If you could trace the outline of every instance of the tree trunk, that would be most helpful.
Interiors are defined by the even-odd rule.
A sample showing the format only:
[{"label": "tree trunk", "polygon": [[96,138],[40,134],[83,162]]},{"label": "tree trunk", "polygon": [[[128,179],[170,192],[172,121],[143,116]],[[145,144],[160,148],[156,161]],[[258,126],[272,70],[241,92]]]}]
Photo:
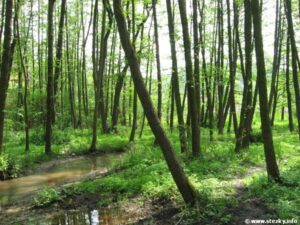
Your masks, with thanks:
[{"label": "tree trunk", "polygon": [[188,93],[188,101],[189,101],[188,105],[190,114],[192,131],[192,151],[194,156],[195,156],[199,155],[200,151],[200,127],[198,119],[197,106],[195,89],[195,85],[193,71],[193,67],[191,53],[191,44],[188,26],[188,22],[186,8],[186,1],[184,0],[178,0],[180,14],[181,20],[183,37],[186,72],[186,78]]},{"label": "tree trunk", "polygon": [[291,0],[285,0],[285,8],[288,25],[288,33],[290,40],[291,45],[292,61],[293,79],[295,95],[296,108],[298,124],[298,129],[299,139],[300,137],[300,91],[299,86],[297,62],[298,58],[297,45],[296,47],[295,34],[293,24],[292,13]]},{"label": "tree trunk", "polygon": [[293,121],[292,104],[292,97],[290,87],[290,71],[289,67],[290,63],[290,39],[291,38],[287,37],[287,42],[286,47],[287,45],[286,56],[286,87],[287,97],[288,109],[289,127],[290,132],[292,132],[294,129]]},{"label": "tree trunk", "polygon": [[122,10],[121,0],[114,0],[114,10],[119,32],[122,45],[127,59],[129,63],[132,77],[136,90],[146,114],[148,120],[151,128],[161,148],[171,173],[176,184],[186,203],[191,205],[195,204],[196,198],[195,192],[184,173],[182,169],[175,156],[172,146],[163,129],[155,111],[151,100],[145,86],[136,54],[134,49],[130,41],[129,34],[126,27],[125,17],[124,16]]},{"label": "tree trunk", "polygon": [[194,43],[193,41],[194,57],[194,73],[195,85],[196,99],[197,107],[198,119],[200,125],[200,119],[199,121],[200,115],[200,90],[200,62],[199,57],[200,47],[199,43],[198,26],[198,2],[197,0],[193,0],[193,35]]},{"label": "tree trunk", "polygon": [[157,0],[152,0],[152,5],[154,24],[154,36],[156,51],[156,58],[157,76],[157,88],[158,100],[157,105],[158,117],[161,121],[162,113],[162,85],[161,72],[160,53],[159,39],[158,28],[157,15],[156,8]]},{"label": "tree trunk", "polygon": [[185,152],[188,150],[186,134],[185,126],[183,117],[183,113],[181,105],[180,91],[179,84],[178,71],[177,60],[176,45],[175,34],[174,19],[172,15],[172,9],[171,2],[170,0],[166,0],[167,9],[168,17],[169,37],[171,49],[172,65],[172,75],[171,79],[172,85],[172,91],[174,95],[176,106],[178,122],[178,126],[180,139],[181,148],[181,152]]},{"label": "tree trunk", "polygon": [[224,103],[223,99],[224,95],[224,81],[223,77],[224,57],[224,42],[223,13],[223,5],[222,0],[218,0],[218,18],[217,22],[218,26],[218,43],[217,64],[217,71],[218,91],[218,132],[219,134],[223,134],[224,122]]},{"label": "tree trunk", "polygon": [[268,102],[267,91],[267,86],[265,66],[265,62],[263,45],[261,13],[258,0],[252,0],[252,11],[254,32],[255,44],[256,57],[257,73],[257,82],[258,86],[260,107],[261,123],[262,133],[263,139],[266,164],[268,176],[276,182],[280,182],[279,170],[277,165],[273,142],[271,126],[269,115],[269,108],[267,102]]},{"label": "tree trunk", "polygon": [[250,143],[250,125],[251,121],[252,101],[252,25],[251,4],[250,0],[244,0],[245,18],[244,28],[245,32],[245,68],[244,87],[242,105],[239,130],[238,135],[236,141],[236,147],[235,151],[240,153],[240,149],[248,147]]},{"label": "tree trunk", "polygon": [[97,75],[98,71],[97,54],[97,42],[98,22],[98,0],[95,0],[94,8],[93,27],[92,49],[92,54],[93,70],[94,90],[95,94],[94,101],[94,111],[93,115],[92,132],[92,140],[91,145],[89,151],[94,151],[96,150],[97,138],[97,129],[98,109],[99,102],[98,97],[99,89],[98,85],[99,83],[98,81],[99,79]]},{"label": "tree trunk", "polygon": [[63,34],[64,23],[66,10],[66,0],[62,0],[61,3],[61,8],[59,25],[58,36],[56,48],[55,68],[54,73],[54,96],[53,103],[54,105],[52,113],[53,114],[52,123],[56,122],[55,121],[55,103],[57,98],[58,86],[58,82],[59,76],[61,72],[61,66],[62,54]]},{"label": "tree trunk", "polygon": [[207,109],[209,121],[209,125],[210,141],[213,141],[213,123],[214,125],[213,118],[213,109],[211,91],[211,84],[207,70],[207,66],[205,52],[205,31],[204,12],[205,2],[203,1],[201,13],[201,16],[202,20],[199,27],[200,27],[200,43],[201,47],[202,63],[203,74],[205,82],[206,87],[207,103]]},{"label": "tree trunk", "polygon": [[4,123],[5,111],[4,113],[6,100],[7,95],[7,91],[9,83],[10,74],[12,57],[13,57],[13,43],[11,43],[11,37],[12,31],[11,27],[13,11],[13,1],[7,1],[5,7],[5,15],[4,34],[4,38],[2,55],[0,73],[0,154],[2,153],[3,149],[3,139]]},{"label": "tree trunk", "polygon": [[48,3],[48,29],[47,33],[48,41],[48,70],[47,91],[47,111],[46,122],[45,143],[45,152],[46,154],[50,154],[52,150],[51,149],[52,127],[52,119],[53,99],[54,95],[53,90],[54,92],[53,77],[53,18],[54,6],[55,0],[49,0]]},{"label": "tree trunk", "polygon": [[231,15],[230,10],[231,12],[230,4],[229,0],[226,0],[227,4],[227,15],[228,35],[228,47],[229,57],[230,77],[230,90],[229,94],[230,108],[230,114],[231,112],[234,128],[235,134],[237,137],[237,120],[235,104],[235,76],[236,64],[235,53],[236,49],[233,48],[232,34],[231,19]]}]

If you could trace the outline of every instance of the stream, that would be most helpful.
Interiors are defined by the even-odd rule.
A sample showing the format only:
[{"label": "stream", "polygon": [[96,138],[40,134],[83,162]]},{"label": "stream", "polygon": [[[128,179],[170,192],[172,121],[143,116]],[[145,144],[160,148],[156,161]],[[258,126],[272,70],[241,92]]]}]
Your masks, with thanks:
[{"label": "stream", "polygon": [[[23,197],[29,196],[46,187],[57,187],[63,184],[67,184],[75,181],[83,177],[96,172],[101,173],[107,172],[115,161],[122,158],[123,154],[105,154],[107,155],[93,156],[85,156],[63,161],[58,161],[46,168],[40,168],[40,170],[35,172],[31,175],[26,176],[10,180],[2,181],[0,183],[0,206],[11,205]],[[68,211],[58,214],[54,214],[47,218],[37,221],[33,221],[29,224],[44,225],[98,225],[105,224],[110,225],[125,224],[129,223],[130,219],[125,213],[116,208],[100,208],[102,209]]]}]

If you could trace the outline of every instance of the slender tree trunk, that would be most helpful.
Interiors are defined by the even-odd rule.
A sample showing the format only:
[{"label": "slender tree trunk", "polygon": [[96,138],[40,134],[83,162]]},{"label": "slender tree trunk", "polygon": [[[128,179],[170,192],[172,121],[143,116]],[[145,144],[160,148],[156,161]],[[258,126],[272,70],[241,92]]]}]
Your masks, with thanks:
[{"label": "slender tree trunk", "polygon": [[218,0],[218,22],[217,20],[218,28],[218,45],[217,66],[217,71],[218,91],[218,132],[219,134],[223,134],[223,130],[224,126],[223,127],[224,121],[224,103],[223,99],[224,95],[224,81],[223,77],[224,57],[224,42],[223,13],[223,5],[222,0]]},{"label": "slender tree trunk", "polygon": [[275,23],[274,42],[274,51],[273,58],[272,75],[270,92],[269,99],[269,109],[271,109],[274,96],[276,81],[279,70],[278,58],[279,52],[279,45],[280,33],[281,19],[281,15],[280,11],[281,11],[280,3],[281,1],[280,0],[276,0],[276,16]]},{"label": "slender tree trunk", "polygon": [[94,100],[94,110],[92,128],[92,140],[91,145],[89,150],[91,151],[95,151],[96,150],[97,136],[97,129],[98,109],[99,102],[98,98],[99,88],[99,84],[98,80],[99,80],[97,73],[98,74],[97,52],[97,42],[98,22],[98,0],[95,0],[94,8],[93,27],[93,31],[92,50],[93,72],[94,88],[95,95]]},{"label": "slender tree trunk", "polygon": [[201,102],[200,95],[200,62],[199,58],[200,48],[198,30],[198,7],[198,2],[197,0],[193,0],[193,35],[194,43],[193,41],[194,57],[194,71],[195,87],[196,97],[197,109],[199,124],[200,124],[200,100]]},{"label": "slender tree trunk", "polygon": [[52,124],[54,124],[55,120],[55,103],[57,98],[58,86],[58,82],[59,76],[61,72],[61,67],[62,53],[63,35],[64,23],[66,11],[66,0],[62,0],[61,3],[61,8],[59,25],[58,36],[56,47],[55,67],[54,72],[54,97],[53,102],[54,106],[52,110],[53,117],[52,120]]},{"label": "slender tree trunk", "polygon": [[292,61],[293,79],[295,95],[296,108],[298,124],[298,129],[299,139],[300,137],[300,93],[298,75],[298,67],[297,63],[298,55],[296,43],[295,38],[295,34],[293,24],[292,13],[291,0],[285,0],[285,8],[288,25],[288,33],[290,40],[291,45]]},{"label": "slender tree trunk", "polygon": [[[99,76],[99,104],[101,117],[102,129],[104,133],[108,133],[109,131],[107,123],[107,116],[105,103],[104,88],[104,71],[106,62],[107,54],[107,48],[108,40],[111,30],[113,20],[112,19],[112,13],[110,8],[109,1],[105,0],[103,0],[102,24],[101,37],[100,50],[101,56],[100,54],[99,72],[98,70]],[[106,13],[108,16],[108,24],[106,28],[106,25]]]},{"label": "slender tree trunk", "polygon": [[236,61],[234,55],[235,55],[234,52],[235,51],[233,47],[232,36],[231,18],[231,14],[230,1],[228,0],[226,0],[227,4],[227,12],[228,36],[228,44],[229,57],[230,77],[230,91],[229,95],[230,105],[230,113],[232,114],[233,118],[232,117],[233,120],[235,135],[237,135],[237,120],[235,104],[235,77]]},{"label": "slender tree trunk", "polygon": [[191,44],[188,26],[188,22],[186,10],[186,1],[184,0],[178,0],[180,14],[182,27],[184,46],[185,61],[186,71],[186,77],[188,93],[189,109],[191,119],[192,135],[192,147],[193,155],[195,156],[199,155],[200,151],[200,127],[198,121],[197,104],[196,100],[195,85],[193,71],[193,67],[191,53]]},{"label": "slender tree trunk", "polygon": [[47,110],[46,123],[45,144],[45,152],[46,154],[50,154],[52,150],[51,149],[52,127],[52,119],[53,99],[54,95],[53,90],[54,92],[53,75],[53,18],[54,6],[55,0],[49,0],[48,3],[48,29],[47,33],[48,41],[48,71],[47,92]]},{"label": "slender tree trunk", "polygon": [[176,45],[175,34],[174,19],[172,15],[172,9],[171,0],[166,0],[167,9],[168,17],[169,37],[171,49],[172,65],[172,76],[171,80],[172,84],[172,92],[174,93],[174,97],[176,105],[177,114],[178,122],[179,135],[180,135],[181,150],[182,152],[186,152],[188,150],[185,126],[183,117],[183,113],[181,105],[180,91],[179,84],[178,72],[177,59]]},{"label": "slender tree trunk", "polygon": [[162,85],[161,72],[160,53],[159,39],[158,28],[157,14],[156,10],[157,0],[152,0],[153,15],[154,21],[154,36],[156,51],[156,58],[157,76],[157,88],[158,98],[157,107],[158,113],[158,117],[161,121],[162,113]]},{"label": "slender tree trunk", "polygon": [[289,130],[292,132],[294,129],[293,121],[292,104],[292,97],[290,87],[290,68],[289,70],[290,64],[290,39],[288,35],[286,45],[287,46],[286,55],[286,86],[287,98],[288,108],[289,126]]},{"label": "slender tree trunk", "polygon": [[[134,142],[136,129],[137,129],[137,104],[138,98],[136,88],[134,85],[133,98],[133,103],[132,112],[133,116],[131,132],[129,140],[129,142]],[[135,4],[134,0],[132,0],[131,3],[132,9],[131,13],[132,17],[131,19],[132,23],[131,25],[132,37],[132,43],[134,50],[136,47],[135,45],[136,41],[136,40],[134,36],[135,32],[135,25],[136,27],[135,18]]]},{"label": "slender tree trunk", "polygon": [[[7,0],[2,0],[1,15],[0,30],[0,42],[1,44],[2,42],[2,37],[4,25],[4,20],[6,5],[5,7],[6,1]],[[0,43],[0,53],[2,52],[2,47],[3,47]],[[2,55],[0,59],[1,61],[2,57]]]},{"label": "slender tree trunk", "polygon": [[202,20],[200,24],[200,40],[202,59],[202,64],[203,74],[205,82],[206,87],[207,99],[207,109],[209,121],[209,125],[210,141],[213,141],[213,123],[214,125],[213,118],[213,109],[211,91],[211,84],[207,69],[207,66],[205,52],[205,28],[204,13],[205,1],[203,1],[201,13],[200,17],[201,15]]},{"label": "slender tree trunk", "polygon": [[267,91],[267,86],[265,66],[264,52],[263,45],[261,17],[261,13],[258,0],[252,0],[252,11],[254,32],[255,44],[256,57],[257,71],[257,77],[259,96],[260,107],[261,123],[262,133],[263,139],[266,164],[268,176],[276,182],[280,182],[279,170],[277,165],[273,142],[271,126],[269,115],[269,110],[267,102],[268,102]]},{"label": "slender tree trunk", "polygon": [[[24,89],[24,97],[22,103],[23,101],[24,109],[24,118],[25,136],[25,151],[28,152],[29,152],[29,127],[28,108],[28,93],[29,89],[28,84],[29,86],[29,81],[28,72],[24,61],[25,61],[22,48],[20,39],[19,24],[18,18],[17,17],[15,25],[16,29],[18,42],[18,46],[20,61],[22,70],[24,77],[24,84],[25,82]],[[29,27],[28,29],[28,33],[26,38],[26,42],[24,45],[24,52],[26,55],[26,49],[29,31]],[[17,14],[19,9],[19,4],[16,8]],[[30,27],[30,22],[29,25]]]},{"label": "slender tree trunk", "polygon": [[6,100],[7,95],[7,91],[9,83],[10,74],[12,57],[13,57],[13,44],[15,43],[11,43],[11,37],[12,31],[11,27],[13,14],[13,1],[7,1],[5,7],[5,12],[4,33],[4,38],[2,55],[0,73],[0,154],[2,153],[3,149],[3,139],[4,123],[5,111],[4,113]]},{"label": "slender tree trunk", "polygon": [[244,87],[242,105],[239,130],[238,135],[236,141],[236,147],[235,151],[240,153],[240,148],[245,148],[249,146],[250,142],[250,125],[251,121],[252,101],[252,25],[251,4],[251,0],[244,0],[245,18],[244,28],[245,32],[245,68]]}]

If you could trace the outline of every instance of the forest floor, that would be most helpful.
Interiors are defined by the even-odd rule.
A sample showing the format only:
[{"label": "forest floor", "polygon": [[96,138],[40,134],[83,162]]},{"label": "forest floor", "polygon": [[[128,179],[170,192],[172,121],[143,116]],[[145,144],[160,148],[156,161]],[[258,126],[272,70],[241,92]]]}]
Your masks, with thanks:
[{"label": "forest floor", "polygon": [[[96,209],[102,211],[117,210],[119,222],[114,224],[157,224],[162,225],[175,224],[244,225],[246,219],[294,219],[300,221],[300,187],[300,150],[299,141],[296,133],[290,134],[279,126],[274,132],[274,139],[277,157],[282,178],[294,184],[292,187],[270,183],[266,176],[262,142],[253,143],[250,148],[238,155],[234,154],[234,141],[231,135],[216,135],[214,142],[202,141],[203,158],[192,158],[190,154],[178,155],[181,163],[198,193],[198,206],[192,209],[185,206],[172,180],[159,148],[153,145],[153,137],[150,132],[145,133],[143,139],[137,141],[126,154],[124,158],[116,162],[110,172],[102,174],[95,174],[89,177],[82,177],[74,183],[46,189],[35,195],[35,202],[32,195],[15,204],[0,209],[0,224],[6,225],[13,224],[55,224],[53,217],[67,214],[78,220],[80,212],[91,212]],[[176,132],[170,134],[170,136],[176,149],[180,149]],[[115,137],[106,136],[104,144],[114,143]],[[208,140],[208,131],[203,129],[202,140]],[[119,138],[118,143],[126,143],[125,139]],[[105,218],[115,214],[108,213]],[[259,142],[259,134],[256,138]],[[39,221],[49,221],[44,223]]]}]

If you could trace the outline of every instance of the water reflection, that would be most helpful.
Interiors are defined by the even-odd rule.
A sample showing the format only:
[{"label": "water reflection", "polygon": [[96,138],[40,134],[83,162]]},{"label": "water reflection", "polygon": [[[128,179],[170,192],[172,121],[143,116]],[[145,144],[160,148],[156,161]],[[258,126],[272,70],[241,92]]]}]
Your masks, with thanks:
[{"label": "water reflection", "polygon": [[56,164],[42,171],[38,171],[33,175],[23,177],[11,180],[3,181],[0,182],[0,205],[5,205],[19,199],[23,196],[25,196],[38,190],[46,186],[51,187],[76,180],[80,177],[96,171],[99,172],[105,172],[111,167],[113,160],[122,156],[119,154],[108,154],[110,155],[94,156],[89,156],[67,161],[63,163]]},{"label": "water reflection", "polygon": [[106,208],[98,210],[82,211],[74,211],[55,215],[41,223],[39,221],[38,225],[95,225],[113,225],[128,224],[132,222],[135,216],[133,215],[129,215],[123,211],[117,208],[110,209]]}]

